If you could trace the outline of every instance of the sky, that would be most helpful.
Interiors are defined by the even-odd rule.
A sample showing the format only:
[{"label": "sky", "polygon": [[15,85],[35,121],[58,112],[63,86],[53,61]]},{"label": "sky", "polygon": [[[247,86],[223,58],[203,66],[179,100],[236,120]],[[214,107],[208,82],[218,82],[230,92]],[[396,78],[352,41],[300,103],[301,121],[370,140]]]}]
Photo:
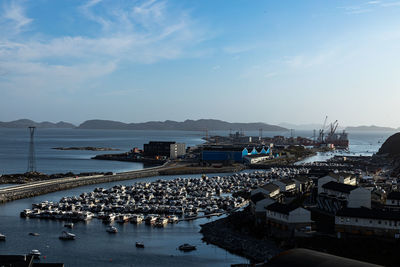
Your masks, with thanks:
[{"label": "sky", "polygon": [[78,124],[89,119],[102,119],[135,122],[210,118],[236,122],[264,122],[274,124],[285,122],[297,124],[322,123],[327,114],[331,120],[338,120],[341,125],[374,125],[400,127],[400,1],[392,0],[361,1],[355,0],[328,1],[312,0],[221,0],[161,1],[119,0],[0,0],[0,122],[24,118],[40,121],[66,121]]}]

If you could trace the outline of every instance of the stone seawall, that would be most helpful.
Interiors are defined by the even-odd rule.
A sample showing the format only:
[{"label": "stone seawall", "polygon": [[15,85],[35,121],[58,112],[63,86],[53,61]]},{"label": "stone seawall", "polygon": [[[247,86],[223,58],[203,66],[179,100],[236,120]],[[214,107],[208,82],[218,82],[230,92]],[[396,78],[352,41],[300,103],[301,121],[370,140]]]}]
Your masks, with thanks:
[{"label": "stone seawall", "polygon": [[5,188],[0,190],[0,203],[2,203],[19,199],[32,197],[49,193],[64,190],[81,186],[94,184],[103,183],[141,178],[155,176],[159,175],[159,170],[144,170],[142,171],[138,171],[105,176],[71,178],[57,179],[53,181],[48,181],[48,180],[43,183],[26,184],[19,186],[15,188]]}]

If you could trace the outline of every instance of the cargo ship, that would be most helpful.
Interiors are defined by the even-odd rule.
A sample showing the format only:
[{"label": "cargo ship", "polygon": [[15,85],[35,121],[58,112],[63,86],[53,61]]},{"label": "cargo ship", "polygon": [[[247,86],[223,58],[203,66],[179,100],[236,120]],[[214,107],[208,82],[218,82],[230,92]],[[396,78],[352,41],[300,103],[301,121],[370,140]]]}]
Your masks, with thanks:
[{"label": "cargo ship", "polygon": [[348,133],[343,130],[343,132],[339,133],[336,132],[338,126],[338,122],[337,120],[334,122],[330,124],[330,128],[328,133],[326,135],[325,132],[325,126],[327,118],[326,116],[326,118],[323,127],[319,130],[319,134],[318,139],[315,143],[315,147],[320,147],[324,146],[336,149],[348,149],[349,145]]}]

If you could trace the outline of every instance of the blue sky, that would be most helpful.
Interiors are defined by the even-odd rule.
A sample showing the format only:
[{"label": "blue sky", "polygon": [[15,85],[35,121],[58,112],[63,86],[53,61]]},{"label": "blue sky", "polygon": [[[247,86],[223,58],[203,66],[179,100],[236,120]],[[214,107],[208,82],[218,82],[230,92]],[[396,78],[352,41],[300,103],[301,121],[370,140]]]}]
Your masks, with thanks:
[{"label": "blue sky", "polygon": [[400,1],[391,0],[371,1],[311,1],[307,0],[265,1],[214,0],[180,1],[56,0],[14,1],[2,0],[0,6],[0,121],[28,118],[39,121],[67,121],[78,123],[88,119],[106,119],[134,122],[171,119],[181,121],[187,119],[214,118],[233,122],[302,123],[321,123],[326,115],[344,125],[375,124],[400,127],[400,24]]}]

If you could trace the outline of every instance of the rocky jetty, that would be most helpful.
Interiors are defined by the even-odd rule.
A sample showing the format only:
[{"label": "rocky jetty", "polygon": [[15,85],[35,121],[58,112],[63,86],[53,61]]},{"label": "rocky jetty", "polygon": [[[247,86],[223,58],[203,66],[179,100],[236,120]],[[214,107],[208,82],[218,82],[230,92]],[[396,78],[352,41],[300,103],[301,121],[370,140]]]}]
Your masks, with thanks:
[{"label": "rocky jetty", "polygon": [[119,149],[103,147],[92,147],[88,146],[90,147],[55,147],[51,149],[58,150],[77,150],[94,151],[119,151]]},{"label": "rocky jetty", "polygon": [[100,174],[113,174],[111,173],[100,173],[96,172],[90,173],[82,173],[76,174],[71,172],[54,174],[46,174],[38,172],[26,172],[28,173],[16,174],[6,174],[0,175],[0,184],[22,184],[32,182],[55,179],[57,178],[83,176],[88,176]]},{"label": "rocky jetty", "polygon": [[216,245],[232,253],[249,258],[252,262],[257,263],[265,262],[269,260],[274,256],[283,251],[282,249],[276,246],[275,242],[269,239],[264,239],[261,235],[259,239],[246,230],[249,225],[253,225],[250,215],[246,212],[237,212],[225,218],[221,219],[202,225],[201,232],[203,235],[203,241]]}]

